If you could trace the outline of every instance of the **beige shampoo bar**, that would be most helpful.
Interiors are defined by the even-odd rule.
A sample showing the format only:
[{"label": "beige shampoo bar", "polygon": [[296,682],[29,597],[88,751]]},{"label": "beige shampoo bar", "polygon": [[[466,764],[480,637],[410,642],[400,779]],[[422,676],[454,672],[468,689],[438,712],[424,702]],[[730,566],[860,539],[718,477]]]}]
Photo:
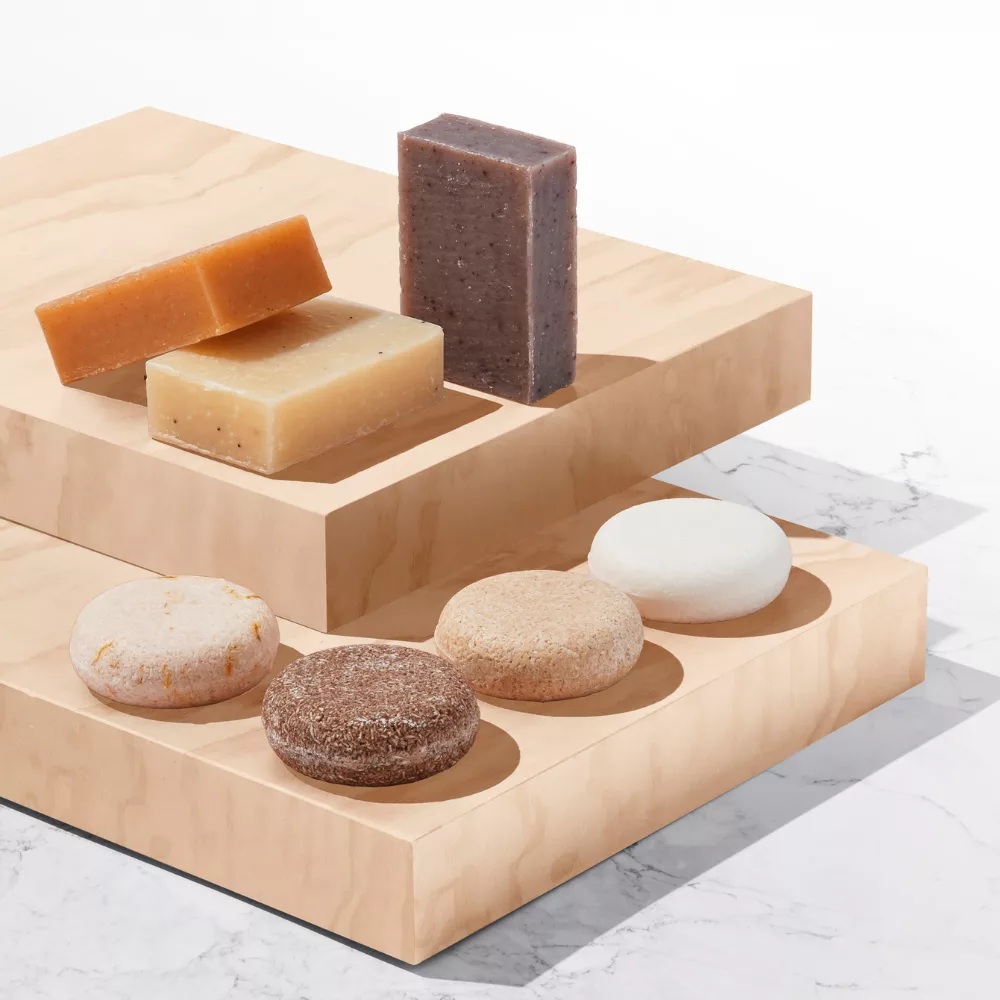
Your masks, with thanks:
[{"label": "beige shampoo bar", "polygon": [[322,295],[310,303],[235,332],[166,354],[146,362],[149,429],[154,439],[270,475],[373,431],[438,398],[443,388],[443,333],[436,325]]}]

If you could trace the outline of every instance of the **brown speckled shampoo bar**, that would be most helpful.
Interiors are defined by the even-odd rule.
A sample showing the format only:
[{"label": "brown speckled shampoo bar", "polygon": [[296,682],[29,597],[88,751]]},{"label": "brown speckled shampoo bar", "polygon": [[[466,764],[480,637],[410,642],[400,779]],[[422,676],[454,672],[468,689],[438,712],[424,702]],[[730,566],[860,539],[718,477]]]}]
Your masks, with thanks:
[{"label": "brown speckled shampoo bar", "polygon": [[419,649],[389,643],[346,646],[317,651],[293,662],[272,681],[263,700],[262,719],[267,739],[278,757],[295,771],[325,782],[374,787],[406,783],[429,777],[454,765],[473,745],[480,722],[479,706],[471,687],[446,660]]},{"label": "brown speckled shampoo bar", "polygon": [[574,381],[576,356],[576,154],[572,146],[454,115],[444,115],[399,134],[399,162],[402,313],[442,326],[445,337],[445,379],[461,385],[523,402],[534,402]]},{"label": "brown speckled shampoo bar", "polygon": [[215,703],[240,695],[257,685],[271,669],[279,644],[279,623],[263,599],[245,588],[222,579],[192,576],[134,579],[102,593],[85,606],[77,618],[69,642],[69,660],[79,676],[94,693],[119,703],[148,708],[187,708]]}]

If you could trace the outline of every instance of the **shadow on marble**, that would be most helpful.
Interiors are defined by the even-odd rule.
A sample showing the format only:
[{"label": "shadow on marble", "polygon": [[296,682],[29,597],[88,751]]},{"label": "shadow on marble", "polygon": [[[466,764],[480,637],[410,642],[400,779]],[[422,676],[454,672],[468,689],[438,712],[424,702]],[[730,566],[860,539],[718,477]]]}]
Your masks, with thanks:
[{"label": "shadow on marble", "polygon": [[928,491],[918,480],[918,473],[933,470],[936,459],[933,453],[900,453],[895,479],[884,478],[763,441],[747,435],[741,435],[656,476],[660,480],[721,499],[750,504],[776,518],[896,554],[903,554],[983,513],[982,508]]},{"label": "shadow on marble", "polygon": [[884,767],[1000,700],[1000,677],[929,655],[926,681],[717,798],[412,969],[425,978],[523,987],[569,956],[680,887],[693,882],[714,867]]}]

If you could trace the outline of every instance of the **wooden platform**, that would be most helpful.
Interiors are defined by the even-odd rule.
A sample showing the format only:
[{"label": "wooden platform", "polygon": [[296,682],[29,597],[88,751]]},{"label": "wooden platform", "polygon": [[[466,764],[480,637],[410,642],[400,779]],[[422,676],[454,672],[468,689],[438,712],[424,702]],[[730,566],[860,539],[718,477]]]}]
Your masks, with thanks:
[{"label": "wooden platform", "polygon": [[268,479],[148,440],[140,367],[71,387],[60,386],[32,310],[38,303],[126,271],[298,212],[311,220],[337,295],[385,308],[399,308],[395,177],[146,108],[0,160],[0,516],[163,573],[199,573],[236,579],[264,595],[280,615],[321,630],[335,627],[516,543],[525,533],[550,525],[809,398],[811,297],[796,289],[588,232],[580,232],[580,355],[578,383],[531,407],[451,387],[443,403],[363,440]]},{"label": "wooden platform", "polygon": [[[924,671],[926,578],[923,566],[788,524],[796,564],[784,594],[770,607],[739,621],[710,626],[649,626],[641,662],[627,678],[600,695],[541,705],[481,699],[483,726],[470,754],[445,774],[411,785],[373,791],[326,785],[293,774],[269,751],[258,716],[265,684],[238,699],[212,707],[174,712],[115,708],[90,694],[69,667],[66,643],[75,615],[96,593],[145,571],[18,526],[0,523],[0,795],[409,962],[418,962],[603,859],[920,681]],[[329,636],[283,621],[279,664],[317,648],[362,638],[402,640],[427,647],[441,606],[458,587],[483,575],[515,568],[579,568],[596,528],[615,512],[636,502],[685,493],[648,480],[522,542],[510,552],[360,618]]]}]

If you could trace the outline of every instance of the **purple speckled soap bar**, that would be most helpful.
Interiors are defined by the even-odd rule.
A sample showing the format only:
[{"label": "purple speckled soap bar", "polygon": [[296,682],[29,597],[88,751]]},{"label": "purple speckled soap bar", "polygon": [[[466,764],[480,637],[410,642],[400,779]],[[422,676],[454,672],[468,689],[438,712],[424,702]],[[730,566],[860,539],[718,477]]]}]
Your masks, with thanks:
[{"label": "purple speckled soap bar", "polygon": [[401,313],[440,325],[444,331],[445,378],[451,382],[530,404],[573,382],[576,364],[576,154],[571,146],[459,116],[445,115],[399,134],[399,200],[401,263]]}]

